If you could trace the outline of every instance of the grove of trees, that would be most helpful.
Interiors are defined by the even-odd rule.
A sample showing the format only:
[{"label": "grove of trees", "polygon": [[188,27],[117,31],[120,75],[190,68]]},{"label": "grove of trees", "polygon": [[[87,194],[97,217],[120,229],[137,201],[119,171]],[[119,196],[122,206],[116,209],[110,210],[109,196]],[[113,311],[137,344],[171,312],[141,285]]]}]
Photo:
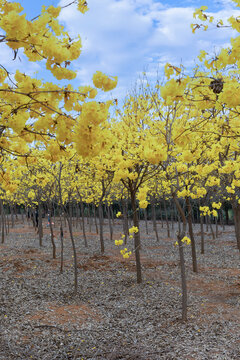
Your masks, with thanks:
[{"label": "grove of trees", "polygon": [[[0,41],[12,49],[14,58],[21,52],[32,62],[42,62],[53,78],[53,82],[36,79],[18,71],[13,75],[4,67],[0,67],[0,110],[1,114],[0,137],[1,214],[2,242],[6,242],[4,212],[17,206],[22,206],[30,213],[38,209],[38,225],[39,246],[43,243],[42,214],[44,209],[49,213],[52,249],[52,257],[57,257],[51,218],[56,210],[61,222],[66,221],[69,229],[74,259],[74,290],[78,291],[77,253],[72,229],[74,218],[81,218],[84,246],[88,248],[88,240],[85,231],[84,207],[99,215],[99,246],[95,250],[104,253],[103,216],[107,216],[109,223],[109,236],[111,242],[114,232],[114,217],[121,217],[123,224],[122,239],[114,240],[124,258],[135,257],[137,283],[141,283],[144,277],[141,265],[141,235],[139,229],[139,216],[147,216],[146,208],[150,209],[157,242],[159,237],[156,221],[156,209],[159,203],[166,216],[167,207],[171,204],[175,219],[179,223],[174,243],[179,253],[182,289],[182,319],[187,321],[187,287],[184,254],[185,245],[191,247],[193,272],[198,272],[197,256],[192,222],[194,210],[201,225],[201,252],[204,253],[203,221],[207,221],[212,228],[212,222],[223,223],[223,215],[228,216],[224,208],[232,208],[236,235],[236,245],[240,252],[240,88],[239,84],[240,68],[239,56],[240,32],[239,19],[232,16],[226,24],[209,16],[205,7],[196,10],[194,16],[200,22],[192,25],[193,31],[207,30],[207,26],[230,27],[235,30],[236,36],[230,39],[230,46],[221,50],[217,55],[209,54],[203,50],[194,69],[188,70],[184,65],[166,64],[164,82],[157,78],[154,84],[143,74],[141,85],[133,92],[127,96],[123,107],[119,108],[116,100],[99,101],[98,94],[113,89],[117,84],[117,77],[110,77],[98,71],[93,76],[93,85],[80,86],[76,90],[70,81],[76,77],[76,72],[72,70],[71,63],[81,55],[81,37],[72,40],[58,20],[61,7],[43,7],[40,15],[28,21],[19,3],[2,0],[0,4]],[[87,1],[71,1],[68,6],[76,6],[83,14],[87,9]],[[67,80],[64,86],[57,85],[57,80]],[[62,256],[61,271],[63,271],[63,245]],[[240,6],[240,1],[234,0],[236,6]],[[132,223],[128,224],[130,212]]]}]

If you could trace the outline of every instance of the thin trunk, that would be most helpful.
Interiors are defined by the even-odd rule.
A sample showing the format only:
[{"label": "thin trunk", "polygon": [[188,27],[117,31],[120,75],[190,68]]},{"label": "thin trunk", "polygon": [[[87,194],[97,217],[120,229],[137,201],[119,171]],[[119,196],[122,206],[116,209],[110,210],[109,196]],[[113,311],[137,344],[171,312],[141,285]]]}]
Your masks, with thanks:
[{"label": "thin trunk", "polygon": [[96,207],[94,204],[94,218],[95,224],[96,234],[98,234],[99,233],[97,221],[96,211]]},{"label": "thin trunk", "polygon": [[152,217],[153,227],[156,237],[157,242],[159,242],[159,238],[157,229],[156,218],[155,200],[155,198],[153,197],[151,197],[151,201],[152,213]]},{"label": "thin trunk", "polygon": [[215,238],[215,234],[212,226],[211,219],[209,216],[209,224],[212,236],[213,241]]},{"label": "thin trunk", "polygon": [[163,220],[163,213],[161,203],[161,201],[159,201],[160,216],[161,224],[162,229],[164,225]]},{"label": "thin trunk", "polygon": [[87,222],[89,226],[89,232],[91,232],[91,227],[90,212],[90,206],[91,205],[87,204]]},{"label": "thin trunk", "polygon": [[72,202],[70,198],[70,195],[69,198],[68,204],[69,210],[69,221],[71,222],[71,226],[73,230],[73,215],[72,206]]},{"label": "thin trunk", "polygon": [[77,207],[78,209],[78,220],[80,225],[80,229],[82,230],[82,226],[81,211],[81,206],[79,203]]},{"label": "thin trunk", "polygon": [[232,206],[233,210],[234,223],[236,239],[237,241],[237,246],[240,252],[240,204],[237,203],[236,205],[235,202]]},{"label": "thin trunk", "polygon": [[64,235],[63,233],[62,218],[60,214],[60,236],[61,248],[60,263],[60,273],[63,273],[63,261],[64,245]]},{"label": "thin trunk", "polygon": [[5,216],[5,230],[6,236],[9,232],[10,225],[9,222],[9,216],[5,214],[4,218]]},{"label": "thin trunk", "polygon": [[71,223],[69,220],[68,215],[66,209],[63,204],[62,195],[61,185],[61,181],[62,165],[60,161],[59,170],[58,184],[59,190],[59,195],[61,207],[60,211],[62,212],[63,210],[64,214],[64,218],[66,221],[66,217],[67,219],[69,230],[72,247],[73,251],[74,265],[74,292],[75,296],[77,293],[78,285],[78,281],[77,262],[77,255],[76,250],[75,243],[72,231]]},{"label": "thin trunk", "polygon": [[128,215],[127,211],[128,203],[127,199],[123,199],[121,200],[123,212],[123,232],[125,236],[124,239],[124,243],[127,244],[127,239],[129,234],[128,231],[129,230],[128,223]]},{"label": "thin trunk", "polygon": [[11,218],[11,226],[13,229],[14,225],[14,217],[13,208],[14,207],[10,206]]},{"label": "thin trunk", "polygon": [[209,221],[207,214],[205,217],[206,231],[207,233],[209,230],[209,225],[208,227]]},{"label": "thin trunk", "polygon": [[190,237],[191,241],[192,259],[192,260],[193,271],[196,273],[198,272],[197,265],[197,261],[196,250],[195,241],[192,224],[192,209],[189,197],[186,197],[187,212],[187,216],[189,232]]},{"label": "thin trunk", "polygon": [[[201,254],[204,254],[205,249],[204,244],[205,246],[204,241],[204,231],[203,220],[203,216],[200,216],[200,223],[201,239]],[[199,208],[201,205],[200,199],[199,198]]]},{"label": "thin trunk", "polygon": [[5,241],[5,233],[4,229],[5,231],[4,220],[4,208],[2,199],[0,199],[1,215],[1,243],[3,244]]},{"label": "thin trunk", "polygon": [[133,225],[139,229],[137,233],[134,233],[134,248],[135,254],[136,266],[137,284],[142,283],[142,272],[141,268],[140,251],[140,233],[138,215],[138,211],[136,205],[136,201],[135,192],[133,191],[130,192],[131,197],[131,201],[133,213]]},{"label": "thin trunk", "polygon": [[182,295],[182,320],[185,321],[187,320],[187,289],[186,272],[185,265],[184,252],[182,240],[186,233],[186,231],[187,221],[183,210],[176,196],[176,194],[173,194],[173,199],[176,205],[176,207],[178,211],[183,223],[181,231],[181,233],[178,233],[178,243],[180,262],[181,275]]},{"label": "thin trunk", "polygon": [[52,249],[52,253],[53,259],[56,259],[56,247],[54,239],[53,225],[52,222],[53,224],[52,217],[52,213],[53,211],[52,204],[53,203],[49,202],[48,207],[48,218],[50,230],[51,239]]},{"label": "thin trunk", "polygon": [[38,208],[38,227],[39,241],[39,245],[41,248],[42,244],[43,234],[42,217],[42,205],[40,200],[39,199]]},{"label": "thin trunk", "polygon": [[51,237],[52,249],[52,253],[53,259],[56,259],[56,247],[54,239],[54,235],[52,223],[51,211],[49,217],[49,222]]},{"label": "thin trunk", "polygon": [[72,245],[73,252],[74,264],[74,292],[75,296],[77,294],[78,284],[77,264],[77,255],[76,250],[75,243],[72,230],[72,225],[70,220],[67,214],[66,219],[68,224],[70,236],[71,241]]},{"label": "thin trunk", "polygon": [[110,208],[107,204],[107,213],[109,226],[110,238],[111,242],[113,239],[113,229],[111,220],[110,209]]},{"label": "thin trunk", "polygon": [[147,213],[147,209],[144,209],[144,216],[145,224],[146,234],[148,234],[148,228]]},{"label": "thin trunk", "polygon": [[85,247],[88,247],[87,239],[86,237],[85,224],[84,209],[83,203],[81,199],[80,205],[81,209],[82,221],[82,227],[83,233],[84,243]]},{"label": "thin trunk", "polygon": [[183,321],[187,321],[187,289],[186,274],[185,263],[183,246],[184,246],[181,240],[183,238],[181,234],[179,235],[178,236],[178,244],[180,261],[181,275],[182,294],[182,319]]},{"label": "thin trunk", "polygon": [[218,230],[218,217],[215,217],[215,221],[216,231],[216,237],[217,239],[219,235]]},{"label": "thin trunk", "polygon": [[225,229],[225,227],[223,215],[223,211],[224,210],[220,209],[220,221],[222,228],[223,232]]},{"label": "thin trunk", "polygon": [[91,207],[89,203],[89,228],[90,232],[92,232],[93,218],[92,219]]},{"label": "thin trunk", "polygon": [[[57,226],[56,215],[56,208],[54,204],[53,205],[53,217],[54,221],[53,219],[54,225],[55,228]],[[59,212],[59,207],[58,210]],[[61,213],[60,216],[61,218]]]},{"label": "thin trunk", "polygon": [[99,229],[100,243],[101,253],[103,254],[105,250],[104,242],[103,231],[103,209],[102,202],[100,202],[98,206],[99,216]]},{"label": "thin trunk", "polygon": [[169,239],[170,237],[170,229],[169,224],[167,210],[165,197],[164,199],[163,203],[164,201],[164,206],[165,216],[167,227],[167,235]]},{"label": "thin trunk", "polygon": [[226,225],[229,225],[229,219],[228,206],[226,202],[225,203],[224,209],[225,211],[226,221]]},{"label": "thin trunk", "polygon": [[114,226],[115,221],[114,218],[113,210],[112,206],[110,206],[110,210],[111,218],[113,226]]},{"label": "thin trunk", "polygon": [[174,218],[173,214],[174,214],[172,203],[172,201],[170,202],[171,208],[171,218],[172,230],[174,230]]}]

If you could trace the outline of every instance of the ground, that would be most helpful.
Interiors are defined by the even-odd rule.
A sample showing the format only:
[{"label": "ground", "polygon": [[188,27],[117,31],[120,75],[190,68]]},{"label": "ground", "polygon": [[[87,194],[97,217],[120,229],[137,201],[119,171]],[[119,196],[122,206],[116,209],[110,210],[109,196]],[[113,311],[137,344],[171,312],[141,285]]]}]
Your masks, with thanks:
[{"label": "ground", "polygon": [[[104,229],[106,250],[105,254],[100,254],[99,238],[91,221],[87,226],[88,249],[84,247],[82,232],[79,225],[74,227],[74,236],[77,246],[79,283],[77,296],[73,292],[73,262],[71,244],[66,228],[64,232],[64,271],[60,274],[60,256],[59,225],[55,218],[54,230],[57,247],[57,260],[52,260],[51,255],[50,231],[45,221],[43,245],[40,249],[38,242],[38,236],[28,221],[24,219],[18,219],[0,247],[0,360],[18,359],[51,360],[57,359],[112,360],[199,359],[240,359],[240,280],[239,251],[237,250],[233,227],[219,228],[219,237],[213,240],[210,232],[205,230],[205,255],[200,254],[199,224],[194,225],[197,244],[198,266],[199,274],[193,273],[191,263],[191,251],[189,246],[185,247],[188,288],[188,322],[181,322],[181,285],[178,250],[174,245],[177,225],[171,226],[171,238],[167,238],[166,225],[157,224],[161,241],[156,242],[151,221],[148,222],[148,234],[146,234],[145,223],[141,223],[141,239],[142,243],[141,256],[143,268],[143,284],[136,284],[135,264],[133,255],[128,259],[123,259],[113,241],[109,240],[107,220]],[[122,228],[121,219],[117,219],[114,228],[114,239],[119,239]],[[127,246],[129,250],[133,247],[130,241]]]}]

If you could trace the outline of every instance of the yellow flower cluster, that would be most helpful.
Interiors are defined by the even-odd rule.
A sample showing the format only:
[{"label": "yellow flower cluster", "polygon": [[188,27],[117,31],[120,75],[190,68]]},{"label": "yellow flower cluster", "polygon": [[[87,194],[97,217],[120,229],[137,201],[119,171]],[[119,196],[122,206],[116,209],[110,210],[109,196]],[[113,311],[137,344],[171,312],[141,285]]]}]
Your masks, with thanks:
[{"label": "yellow flower cluster", "polygon": [[174,71],[176,75],[180,74],[181,72],[181,68],[176,67],[171,65],[172,64],[167,63],[164,68],[165,75],[167,78],[168,80],[171,76],[172,75],[174,74]]},{"label": "yellow flower cluster", "polygon": [[201,6],[201,7],[195,10],[193,14],[194,19],[195,18],[198,17],[200,20],[205,21],[207,20],[207,16],[202,12],[205,11],[209,8],[206,6]]},{"label": "yellow flower cluster", "polygon": [[78,11],[79,11],[84,14],[85,12],[89,10],[88,5],[86,0],[78,0],[78,5],[77,7]]},{"label": "yellow flower cluster", "polygon": [[42,13],[37,17],[31,21],[27,20],[25,14],[20,15],[23,9],[20,4],[14,2],[10,3],[6,1],[0,1],[0,9],[1,13],[0,24],[1,29],[6,33],[6,42],[9,47],[14,50],[22,48],[25,54],[30,61],[40,61],[44,59],[46,60],[46,68],[51,71],[54,76],[58,79],[73,79],[77,74],[73,71],[66,68],[71,62],[79,57],[81,48],[81,41],[80,36],[77,41],[73,42],[60,24],[57,18],[61,10],[61,7],[47,6],[42,6]]},{"label": "yellow flower cluster", "polygon": [[212,207],[216,209],[220,209],[222,205],[222,203],[220,202],[217,203],[213,202],[212,205]]},{"label": "yellow flower cluster", "polygon": [[214,176],[209,176],[209,177],[206,182],[206,186],[212,187],[213,186],[219,186],[220,182],[220,178],[218,178]]},{"label": "yellow flower cluster", "polygon": [[206,216],[206,215],[210,216],[211,214],[215,217],[219,216],[218,215],[217,211],[215,209],[219,209],[221,207],[220,203],[212,203],[216,206],[212,206],[216,208],[214,209],[211,211],[208,206],[200,206],[199,209],[201,212],[201,216]]},{"label": "yellow flower cluster", "polygon": [[[181,242],[186,244],[187,245],[191,244],[191,239],[189,237],[185,236],[181,239]],[[174,245],[176,246],[179,245],[178,241],[176,241]]]},{"label": "yellow flower cluster", "polygon": [[123,240],[121,239],[119,240],[115,240],[115,245],[117,246],[121,246],[123,244]]},{"label": "yellow flower cluster", "polygon": [[121,255],[122,253],[123,258],[129,258],[132,254],[132,253],[130,250],[129,252],[127,248],[123,248],[125,249],[120,250]]},{"label": "yellow flower cluster", "polygon": [[118,218],[122,216],[122,213],[119,211],[116,215],[117,219]]},{"label": "yellow flower cluster", "polygon": [[174,101],[178,101],[182,99],[184,95],[184,91],[186,86],[187,79],[186,79],[179,81],[178,81],[174,79],[170,79],[164,86],[160,87],[160,89],[161,95],[164,100],[166,105],[170,105],[173,104]]},{"label": "yellow flower cluster", "polygon": [[133,227],[130,228],[129,231],[130,234],[137,233],[138,233],[139,230],[138,227],[133,226]]},{"label": "yellow flower cluster", "polygon": [[112,79],[103,73],[99,71],[97,71],[93,76],[93,78],[92,79],[95,87],[101,89],[105,91],[108,91],[112,90],[116,87],[118,78],[116,77],[118,76],[112,77],[114,79]]},{"label": "yellow flower cluster", "polygon": [[148,205],[148,201],[146,200],[148,191],[149,191],[149,188],[145,186],[146,187],[141,187],[139,190],[138,195],[137,193],[137,198],[139,201],[139,207],[142,208],[146,208]]},{"label": "yellow flower cluster", "polygon": [[235,193],[234,187],[232,186],[233,187],[227,186],[226,189],[228,193],[233,194]]}]

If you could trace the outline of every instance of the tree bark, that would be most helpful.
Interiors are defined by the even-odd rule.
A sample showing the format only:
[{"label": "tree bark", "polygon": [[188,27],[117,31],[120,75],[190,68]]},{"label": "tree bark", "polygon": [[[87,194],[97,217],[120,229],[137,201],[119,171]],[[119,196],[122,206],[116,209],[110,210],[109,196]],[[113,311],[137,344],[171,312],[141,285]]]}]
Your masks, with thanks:
[{"label": "tree bark", "polygon": [[1,215],[1,243],[3,244],[5,241],[5,231],[4,216],[4,208],[2,199],[0,199]]},{"label": "tree bark", "polygon": [[169,239],[170,237],[170,229],[169,224],[167,210],[165,197],[164,199],[163,203],[164,201],[164,206],[165,216],[167,228],[167,235]]},{"label": "tree bark", "polygon": [[56,245],[54,239],[54,235],[52,223],[52,207],[49,206],[49,223],[51,236],[52,252],[53,259],[56,259]]},{"label": "tree bark", "polygon": [[196,273],[198,272],[197,265],[197,261],[196,250],[195,241],[192,224],[192,209],[189,197],[186,197],[187,212],[187,216],[189,232],[190,237],[191,241],[192,259],[192,260],[193,271]]},{"label": "tree bark", "polygon": [[111,242],[113,239],[113,228],[111,218],[110,210],[110,206],[108,204],[107,206],[107,210],[108,220],[109,226],[110,238]]},{"label": "tree bark", "polygon": [[155,198],[153,197],[151,197],[151,201],[152,215],[153,228],[155,233],[157,242],[159,242],[159,238],[157,229],[156,216],[155,202]]},{"label": "tree bark", "polygon": [[40,248],[42,245],[43,234],[42,217],[42,205],[40,200],[39,199],[38,206],[38,227],[39,243]]},{"label": "tree bark", "polygon": [[147,209],[144,209],[144,218],[145,224],[146,234],[148,234],[148,229],[147,214]]},{"label": "tree bark", "polygon": [[94,219],[95,223],[96,233],[97,235],[99,233],[97,221],[96,210],[95,204],[94,206]]},{"label": "tree bark", "polygon": [[234,221],[235,233],[237,242],[237,246],[240,252],[240,204],[236,203],[234,203],[232,204],[233,212]]},{"label": "tree bark", "polygon": [[102,202],[100,202],[98,207],[99,215],[99,231],[100,243],[101,253],[103,254],[105,250],[104,242],[103,231],[103,209]]},{"label": "tree bark", "polygon": [[141,268],[140,251],[140,233],[137,207],[136,206],[136,199],[135,192],[133,191],[130,192],[131,198],[131,202],[133,213],[133,225],[139,229],[137,233],[134,233],[134,249],[135,253],[136,267],[137,283],[142,283],[142,272]]},{"label": "tree bark", "polygon": [[123,216],[123,231],[125,236],[124,239],[124,243],[127,244],[127,239],[129,234],[128,232],[129,228],[128,221],[128,214],[127,210],[128,204],[127,199],[122,199],[121,202],[122,202]]},{"label": "tree bark", "polygon": [[82,221],[82,227],[84,242],[84,246],[87,247],[88,247],[87,239],[86,235],[85,226],[85,219],[84,212],[84,208],[82,200],[81,199],[80,205],[81,209]]},{"label": "tree bark", "polygon": [[187,320],[187,289],[186,272],[185,265],[184,252],[182,240],[186,233],[186,229],[187,221],[183,210],[176,196],[176,194],[172,194],[175,204],[183,223],[181,232],[180,233],[179,232],[177,237],[178,241],[179,254],[180,260],[181,277],[182,295],[182,320],[185,321]]}]

